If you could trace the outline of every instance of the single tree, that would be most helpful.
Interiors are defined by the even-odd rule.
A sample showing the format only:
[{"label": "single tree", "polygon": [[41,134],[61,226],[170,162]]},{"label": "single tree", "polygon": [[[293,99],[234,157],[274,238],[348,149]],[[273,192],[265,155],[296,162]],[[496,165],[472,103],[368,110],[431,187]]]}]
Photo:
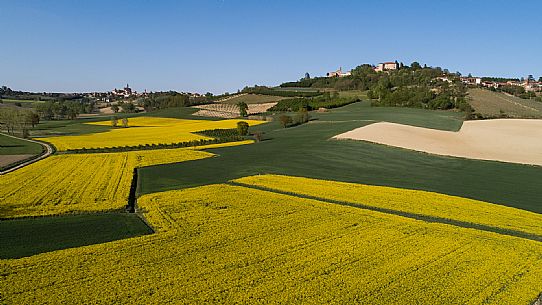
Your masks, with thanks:
[{"label": "single tree", "polygon": [[129,127],[128,126],[128,118],[124,117],[122,120],[122,126],[125,128]]},{"label": "single tree", "polygon": [[417,62],[412,62],[411,65],[411,69],[413,70],[417,70],[421,69],[421,65]]},{"label": "single tree", "polygon": [[111,106],[111,110],[115,113],[117,113],[119,110],[118,104],[117,106],[116,104]]},{"label": "single tree", "polygon": [[307,108],[304,107],[299,110],[298,115],[300,119],[299,119],[301,124],[303,124],[308,122],[310,118],[309,112],[308,112]]},{"label": "single tree", "polygon": [[248,133],[249,125],[248,123],[244,121],[241,121],[237,123],[237,130],[240,136],[246,136]]},{"label": "single tree", "polygon": [[33,129],[36,125],[38,125],[40,121],[40,116],[36,113],[32,112],[31,117],[31,124]]},{"label": "single tree", "polygon": [[248,105],[244,102],[240,102],[236,105],[239,107],[239,112],[241,117],[246,117],[248,114],[247,109],[248,111]]},{"label": "single tree", "polygon": [[113,127],[117,127],[118,123],[118,118],[116,116],[112,116],[114,117],[111,117],[111,126]]}]

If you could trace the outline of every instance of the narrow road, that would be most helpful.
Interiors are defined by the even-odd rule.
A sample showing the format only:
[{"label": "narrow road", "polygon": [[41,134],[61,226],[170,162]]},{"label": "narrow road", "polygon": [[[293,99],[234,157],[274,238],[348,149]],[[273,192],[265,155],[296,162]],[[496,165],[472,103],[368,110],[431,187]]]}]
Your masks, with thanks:
[{"label": "narrow road", "polygon": [[46,152],[39,155],[38,155],[33,158],[22,163],[18,165],[7,169],[3,171],[0,171],[0,175],[3,175],[16,170],[33,163],[43,159],[51,155],[54,151],[51,145],[50,145],[46,143],[33,140],[20,138],[10,135],[2,133],[2,135],[13,138],[39,144],[46,148]]}]

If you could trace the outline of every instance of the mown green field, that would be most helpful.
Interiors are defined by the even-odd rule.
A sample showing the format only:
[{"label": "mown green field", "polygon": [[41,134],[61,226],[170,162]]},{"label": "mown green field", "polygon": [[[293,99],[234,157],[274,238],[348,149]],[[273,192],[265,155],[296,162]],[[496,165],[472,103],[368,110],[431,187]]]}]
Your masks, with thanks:
[{"label": "mown green field", "polygon": [[26,154],[24,155],[41,154],[43,147],[39,144],[23,140],[17,139],[0,134],[0,155],[13,155]]},{"label": "mown green field", "polygon": [[314,119],[310,123],[287,129],[280,128],[278,121],[256,127],[252,131],[259,130],[264,131],[264,141],[251,145],[208,150],[220,157],[175,164],[140,168],[139,193],[143,194],[223,182],[233,179],[251,175],[271,173],[359,183],[425,190],[486,201],[542,213],[541,197],[542,193],[539,183],[542,179],[542,171],[540,167],[438,156],[359,141],[331,140],[333,136],[376,121],[385,121],[446,130],[460,130],[463,114],[455,112],[434,111],[418,109],[371,107],[367,101],[332,110],[327,113],[311,113]]},{"label": "mown green field", "polygon": [[135,214],[121,213],[105,213],[101,214],[87,214],[29,218],[6,220],[0,220],[0,259],[24,257],[40,253],[81,246],[107,242],[152,233],[151,229]]}]

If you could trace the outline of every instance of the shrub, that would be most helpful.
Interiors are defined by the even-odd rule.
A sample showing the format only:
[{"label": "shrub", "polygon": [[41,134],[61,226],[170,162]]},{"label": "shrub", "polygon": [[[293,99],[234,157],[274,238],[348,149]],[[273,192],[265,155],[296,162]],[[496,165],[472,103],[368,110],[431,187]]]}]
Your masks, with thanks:
[{"label": "shrub", "polygon": [[241,121],[237,123],[237,130],[240,136],[246,136],[248,133],[249,124],[247,122]]},{"label": "shrub", "polygon": [[281,121],[281,126],[284,128],[288,127],[293,121],[291,117],[287,115],[282,115],[279,117],[280,123]]}]

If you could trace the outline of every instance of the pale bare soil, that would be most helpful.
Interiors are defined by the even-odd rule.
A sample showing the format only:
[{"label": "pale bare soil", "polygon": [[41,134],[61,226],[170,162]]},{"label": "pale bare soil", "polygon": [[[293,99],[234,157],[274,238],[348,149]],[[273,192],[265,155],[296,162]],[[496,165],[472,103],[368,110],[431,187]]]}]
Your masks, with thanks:
[{"label": "pale bare soil", "polygon": [[542,120],[528,119],[494,119],[496,120],[465,121],[459,132],[444,131],[384,122],[375,123],[335,136],[334,139],[346,139],[361,140],[435,154],[485,160],[492,160],[515,163],[538,165],[542,165]]},{"label": "pale bare soil", "polygon": [[34,155],[28,154],[24,154],[20,155],[0,155],[0,167],[3,167],[16,162],[19,161],[27,159],[33,156]]}]

